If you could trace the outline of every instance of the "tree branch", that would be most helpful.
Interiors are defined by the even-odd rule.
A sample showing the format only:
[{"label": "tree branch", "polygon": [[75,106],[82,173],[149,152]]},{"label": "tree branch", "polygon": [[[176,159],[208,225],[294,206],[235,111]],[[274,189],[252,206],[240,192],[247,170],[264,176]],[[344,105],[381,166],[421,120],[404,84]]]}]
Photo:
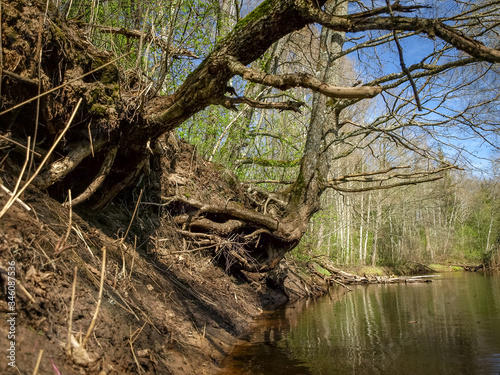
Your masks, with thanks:
[{"label": "tree branch", "polygon": [[243,103],[251,107],[265,109],[277,109],[282,111],[289,110],[300,113],[300,107],[304,105],[304,102],[296,101],[270,102],[265,102],[251,99],[244,97],[232,98],[224,96],[224,97],[217,100],[215,104],[219,104],[229,109],[235,109],[235,105]]},{"label": "tree branch", "polygon": [[427,8],[428,9],[432,7],[423,5],[413,6],[404,6],[397,2],[391,5],[388,1],[388,7],[381,7],[362,12],[361,12],[346,16],[349,18],[355,19],[358,18],[365,18],[374,16],[382,14],[390,13],[392,8],[392,11],[407,13],[412,13],[419,9]]},{"label": "tree branch", "polygon": [[244,184],[264,184],[262,183],[271,184],[277,184],[290,185],[294,183],[296,181],[278,180],[270,180],[267,179],[263,180],[249,180],[241,181],[243,185]]},{"label": "tree branch", "polygon": [[331,186],[327,186],[327,188],[332,188],[337,191],[349,193],[359,192],[363,192],[376,190],[380,190],[391,189],[396,187],[414,185],[427,182],[435,181],[443,178],[443,176],[436,176],[417,180],[408,181],[392,184],[386,185],[374,186],[363,188],[342,188],[338,186],[333,185]]},{"label": "tree branch", "polygon": [[253,164],[266,167],[282,167],[286,168],[298,166],[300,163],[301,159],[291,160],[273,160],[256,157],[245,157],[247,158],[242,158],[238,160],[238,165]]},{"label": "tree branch", "polygon": [[[409,70],[408,70],[404,61],[404,57],[403,50],[398,38],[397,31],[393,29],[393,35],[395,43],[397,47],[402,71],[406,74],[413,90],[418,110],[422,112],[422,107],[418,93],[418,90]],[[391,5],[389,0],[386,0],[388,9],[391,17],[395,17],[394,14],[394,10]]]},{"label": "tree branch", "polygon": [[439,20],[422,18],[396,17],[371,17],[347,18],[330,15],[313,6],[310,6],[303,10],[308,13],[312,20],[335,31],[354,32],[373,30],[419,31],[426,34],[431,38],[437,36],[457,48],[476,58],[493,63],[500,63],[500,50],[487,47],[482,43],[466,36],[456,29],[443,23]]},{"label": "tree branch", "polygon": [[[406,173],[400,173],[386,174],[389,172],[398,169],[406,169],[411,167],[409,166],[397,166],[379,171],[346,175],[329,180],[326,187],[329,188],[344,192],[360,192],[373,190],[388,189],[392,187],[410,185],[437,180],[442,178],[442,176],[427,177],[447,170],[457,168],[455,165],[446,165],[446,166],[429,171],[417,171]],[[349,182],[359,182],[368,183],[389,181],[390,180],[397,179],[410,180],[394,184],[374,186],[359,188],[343,188],[338,186],[338,185]]]},{"label": "tree branch", "polygon": [[99,25],[93,25],[93,27],[98,29],[102,33],[106,33],[122,35],[133,38],[138,39],[143,37],[145,41],[151,41],[159,47],[170,54],[172,57],[184,56],[197,59],[199,58],[195,53],[189,50],[182,48],[176,48],[171,45],[164,40],[161,35],[157,36],[150,33],[145,33],[140,30],[128,29],[120,27],[115,27]]},{"label": "tree branch", "polygon": [[281,90],[285,90],[296,87],[304,87],[316,92],[320,92],[326,96],[333,98],[347,98],[351,99],[372,98],[381,92],[381,88],[365,86],[359,87],[338,87],[326,84],[308,73],[301,73],[277,75],[267,74],[247,67],[233,57],[228,57],[228,67],[233,74],[239,75],[246,80],[256,83],[274,87]]}]

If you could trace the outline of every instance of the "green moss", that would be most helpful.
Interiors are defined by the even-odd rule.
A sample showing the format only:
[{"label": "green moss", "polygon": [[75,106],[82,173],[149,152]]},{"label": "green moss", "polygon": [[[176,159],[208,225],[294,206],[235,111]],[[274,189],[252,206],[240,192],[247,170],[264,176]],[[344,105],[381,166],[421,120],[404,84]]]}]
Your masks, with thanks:
[{"label": "green moss", "polygon": [[361,268],[359,274],[364,275],[364,274],[372,276],[380,276],[384,275],[384,270],[381,268],[379,267],[365,266]]},{"label": "green moss", "polygon": [[328,277],[331,276],[331,273],[327,270],[319,265],[320,264],[315,263],[315,267],[316,271],[317,271],[323,275]]},{"label": "green moss", "polygon": [[119,99],[119,93],[120,89],[118,84],[110,84],[105,87],[105,91],[106,95],[114,100]]},{"label": "green moss", "polygon": [[101,70],[102,71],[100,79],[101,82],[105,84],[114,83],[116,83],[118,79],[118,74],[119,72],[117,67],[113,64],[111,64]]},{"label": "green moss", "polygon": [[430,264],[429,267],[430,268],[437,272],[448,272],[459,271],[463,271],[463,268],[459,266],[446,265],[440,264]]},{"label": "green moss", "polygon": [[7,27],[4,31],[5,37],[8,39],[16,39],[18,35],[16,29],[12,27]]},{"label": "green moss", "polygon": [[243,31],[252,23],[264,16],[270,14],[277,0],[266,0],[262,3],[250,13],[236,24],[233,30],[225,39],[231,39],[233,36],[241,31]]},{"label": "green moss", "polygon": [[107,107],[103,105],[98,103],[94,103],[91,107],[89,112],[96,115],[103,116],[106,114],[107,108]]},{"label": "green moss", "polygon": [[51,31],[56,40],[61,41],[66,41],[67,39],[66,35],[65,34],[57,25],[53,24],[51,26]]}]

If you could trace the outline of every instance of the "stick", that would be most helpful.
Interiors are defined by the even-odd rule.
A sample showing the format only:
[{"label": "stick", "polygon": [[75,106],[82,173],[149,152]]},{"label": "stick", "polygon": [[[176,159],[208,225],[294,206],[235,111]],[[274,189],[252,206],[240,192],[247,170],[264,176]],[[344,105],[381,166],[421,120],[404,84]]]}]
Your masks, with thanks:
[{"label": "stick", "polygon": [[56,256],[60,254],[64,250],[68,249],[68,246],[66,246],[66,242],[68,238],[71,231],[72,225],[72,206],[71,204],[72,200],[71,193],[71,189],[68,190],[69,212],[69,219],[68,228],[64,237],[64,239],[61,235],[61,237],[57,244],[56,243],[55,252]]},{"label": "stick", "polygon": [[75,117],[79,107],[82,101],[82,98],[80,98],[66,126],[61,133],[56,139],[48,152],[38,168],[31,177],[19,191],[11,198],[11,202],[6,204],[0,212],[0,219],[10,207],[15,199],[17,199],[24,191],[39,173],[47,161],[57,145],[66,133]]},{"label": "stick", "polygon": [[[0,134],[0,138],[1,138],[16,145],[21,148],[26,149],[26,146],[18,142],[11,139]],[[37,156],[41,157],[41,154],[38,153],[33,150],[28,150]]]},{"label": "stick", "polygon": [[69,357],[71,357],[72,349],[71,339],[72,333],[72,319],[74,308],[74,303],[76,291],[76,287],[77,275],[78,268],[79,267],[75,266],[74,271],[74,275],[72,287],[72,291],[70,307],[69,315],[68,336],[68,340],[66,348],[66,352]]},{"label": "stick", "polygon": [[[18,198],[17,198],[14,200],[22,206],[22,207],[28,211],[31,211],[31,208],[28,206]],[[13,193],[1,183],[0,184],[0,188],[12,197],[13,195]]]},{"label": "stick", "polygon": [[86,345],[95,326],[101,303],[102,299],[102,295],[104,283],[105,275],[106,253],[106,247],[103,247],[102,251],[103,251],[102,265],[101,274],[100,286],[99,291],[97,304],[95,312],[90,325],[88,329],[87,333],[82,343],[82,347],[85,348]]},{"label": "stick", "polygon": [[134,241],[134,252],[132,254],[132,259],[130,271],[129,276],[129,282],[130,282],[133,270],[135,258],[136,252],[137,236],[135,236]]},{"label": "stick", "polygon": [[133,345],[132,336],[131,327],[129,327],[130,329],[130,337],[129,341],[132,354],[138,369],[139,374],[141,374],[143,370],[138,361],[134,351],[133,349]]},{"label": "stick", "polygon": [[29,153],[28,149],[30,148],[31,137],[28,137],[27,142],[27,150],[24,164],[23,165],[22,169],[19,176],[13,191],[13,195],[10,200],[14,200],[13,196],[14,197],[18,191],[19,186],[23,177],[25,170],[28,164],[29,157]]},{"label": "stick", "polygon": [[130,222],[126,232],[123,238],[121,239],[120,244],[121,246],[125,240],[127,236],[132,224],[138,209],[141,199],[143,192],[143,190],[141,189],[136,205]]},{"label": "stick", "polygon": [[337,280],[333,278],[329,279],[336,283],[340,285],[350,291],[352,291],[352,289],[348,287],[348,286]]},{"label": "stick", "polygon": [[33,371],[33,375],[36,375],[38,372],[39,367],[43,354],[43,349],[41,349],[39,353],[38,359],[37,360],[36,365]]}]

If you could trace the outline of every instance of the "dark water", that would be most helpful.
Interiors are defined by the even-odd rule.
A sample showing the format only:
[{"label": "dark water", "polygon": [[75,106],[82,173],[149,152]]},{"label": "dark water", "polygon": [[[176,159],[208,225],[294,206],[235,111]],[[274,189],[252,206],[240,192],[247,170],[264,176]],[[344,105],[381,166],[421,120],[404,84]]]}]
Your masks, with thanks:
[{"label": "dark water", "polygon": [[433,279],[433,283],[358,286],[351,292],[337,290],[325,298],[315,301],[304,302],[264,316],[257,321],[255,329],[235,350],[225,363],[226,367],[222,374],[267,374],[274,375],[341,374],[422,374],[426,375],[443,374],[500,374],[500,274],[486,275],[479,273],[450,273]]}]

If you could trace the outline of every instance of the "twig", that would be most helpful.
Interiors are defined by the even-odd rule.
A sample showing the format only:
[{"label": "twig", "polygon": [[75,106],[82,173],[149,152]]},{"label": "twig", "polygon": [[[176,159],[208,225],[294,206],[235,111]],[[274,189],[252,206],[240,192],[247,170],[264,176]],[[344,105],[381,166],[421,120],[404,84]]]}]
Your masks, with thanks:
[{"label": "twig", "polygon": [[19,186],[24,174],[26,168],[28,164],[29,158],[29,151],[31,139],[32,138],[28,137],[27,142],[27,147],[25,160],[19,176],[13,191],[13,195],[10,200],[14,200],[14,196],[17,194]]},{"label": "twig", "polygon": [[93,330],[95,326],[101,303],[102,299],[102,295],[104,284],[105,275],[106,255],[106,247],[103,247],[102,264],[101,275],[100,286],[99,290],[98,299],[95,312],[90,325],[88,329],[87,333],[82,343],[82,347],[85,348],[88,341]]},{"label": "twig", "polygon": [[56,245],[55,250],[55,254],[56,256],[60,254],[60,253],[68,248],[69,247],[65,246],[67,240],[71,231],[72,225],[72,203],[71,190],[68,190],[69,213],[69,219],[68,228],[64,237],[60,239]]},{"label": "twig", "polygon": [[[137,339],[142,332],[142,331],[147,323],[146,321],[142,326],[135,331],[134,332],[130,337],[131,343],[133,344]],[[133,339],[131,338],[134,337]]]},{"label": "twig", "polygon": [[[403,50],[399,41],[396,30],[394,30],[393,33],[394,40],[396,44],[398,51],[401,68],[408,78],[409,81],[414,93],[417,106],[418,110],[422,112],[422,108],[418,93],[418,90],[411,74],[409,70],[406,66],[404,61]],[[394,13],[390,3],[390,0],[386,0],[387,6],[391,17],[394,17]]]},{"label": "twig", "polygon": [[82,98],[80,98],[66,126],[61,133],[56,139],[48,152],[37,169],[31,177],[19,191],[11,198],[11,202],[6,204],[0,212],[0,219],[10,207],[13,201],[18,198],[31,183],[39,173],[60,141],[64,136],[69,128],[77,112],[82,101]]},{"label": "twig", "polygon": [[43,354],[43,349],[41,349],[39,353],[35,368],[34,367],[33,374],[34,375],[35,375],[39,372],[38,371],[41,361]]},{"label": "twig", "polygon": [[71,189],[68,190],[69,209],[69,222],[68,227],[64,240],[65,243],[68,238],[71,230],[72,224],[72,200]]},{"label": "twig", "polygon": [[17,283],[19,284],[16,284],[19,288],[33,304],[36,304],[36,302],[34,298],[33,297],[24,286],[22,283]]},{"label": "twig", "polygon": [[353,290],[346,285],[339,281],[334,278],[330,278],[330,280],[339,285],[340,285],[350,291],[351,291]]},{"label": "twig", "polygon": [[90,146],[92,157],[96,156],[94,154],[93,142],[92,137],[91,128],[92,118],[89,122],[88,127],[89,138],[90,142]]},{"label": "twig", "polygon": [[68,340],[66,348],[66,352],[69,357],[71,357],[72,349],[71,339],[72,333],[72,320],[74,308],[74,303],[76,291],[76,287],[77,275],[78,268],[79,267],[75,266],[74,271],[74,275],[72,287],[72,291],[70,307],[69,315],[68,334]]},{"label": "twig", "polygon": [[80,239],[81,239],[90,253],[92,257],[95,257],[92,251],[92,250],[86,242],[80,227],[77,224],[76,226],[72,228]]},{"label": "twig", "polygon": [[129,282],[130,282],[133,270],[135,258],[136,252],[137,236],[134,236],[134,250],[132,254],[132,259],[130,271],[129,276]]},{"label": "twig", "polygon": [[70,0],[70,1],[67,12],[65,16],[66,20],[68,18],[72,5],[73,0]]},{"label": "twig", "polygon": [[[22,144],[7,137],[0,134],[0,138],[12,143],[24,149],[27,149],[27,147]],[[37,156],[41,157],[41,154],[38,153],[33,150],[30,150],[28,147],[29,152],[30,152],[36,155]]]},{"label": "twig", "polygon": [[141,374],[143,370],[138,361],[133,348],[132,334],[131,327],[129,327],[130,329],[130,340],[129,338],[130,348],[133,355],[133,357],[137,366],[139,374],[140,372]]},{"label": "twig", "polygon": [[126,232],[120,242],[120,246],[124,242],[127,236],[132,224],[137,212],[142,196],[143,192],[143,190],[141,189],[136,205],[130,222]]},{"label": "twig", "polygon": [[[18,198],[17,198],[14,200],[22,206],[22,207],[28,211],[31,211],[31,208],[28,206]],[[13,193],[1,183],[0,182],[0,187],[1,189],[12,197],[13,195]]]}]

